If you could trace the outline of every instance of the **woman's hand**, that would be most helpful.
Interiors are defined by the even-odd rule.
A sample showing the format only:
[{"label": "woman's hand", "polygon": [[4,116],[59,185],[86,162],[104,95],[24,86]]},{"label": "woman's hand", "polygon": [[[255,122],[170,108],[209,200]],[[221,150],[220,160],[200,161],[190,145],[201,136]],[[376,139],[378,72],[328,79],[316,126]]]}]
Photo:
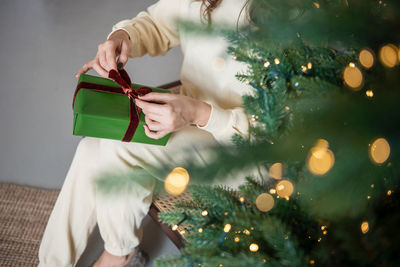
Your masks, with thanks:
[{"label": "woman's hand", "polygon": [[123,64],[118,68],[122,68],[128,60],[128,56],[130,52],[131,46],[130,37],[126,32],[122,30],[118,30],[113,33],[105,42],[99,44],[97,53],[94,59],[84,64],[79,70],[75,76],[77,78],[79,78],[80,74],[85,73],[91,69],[93,69],[104,78],[108,78],[108,72],[112,69],[117,69],[116,55],[117,57],[119,54],[118,64]]},{"label": "woman's hand", "polygon": [[[147,136],[154,139],[158,139],[163,137],[169,133],[191,124],[196,124],[200,126],[206,125],[209,119],[211,111],[211,106],[204,102],[186,96],[174,94],[152,92],[140,97],[136,99],[136,103],[142,110],[145,115],[145,119],[146,125],[144,125],[145,132]],[[158,103],[152,103],[146,101],[153,101]]]}]

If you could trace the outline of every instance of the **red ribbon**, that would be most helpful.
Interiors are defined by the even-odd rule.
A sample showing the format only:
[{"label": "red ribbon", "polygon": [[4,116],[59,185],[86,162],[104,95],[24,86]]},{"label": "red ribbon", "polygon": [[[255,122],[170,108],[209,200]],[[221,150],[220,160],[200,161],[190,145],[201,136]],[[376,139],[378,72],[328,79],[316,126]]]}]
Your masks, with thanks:
[{"label": "red ribbon", "polygon": [[109,78],[119,85],[120,87],[109,86],[90,83],[86,82],[82,82],[78,84],[74,94],[73,103],[74,108],[75,99],[79,90],[83,88],[86,89],[96,91],[112,93],[121,94],[127,95],[130,101],[129,109],[130,115],[130,122],[122,139],[122,141],[126,142],[130,142],[134,135],[139,123],[139,115],[141,111],[140,107],[136,106],[135,102],[135,98],[138,98],[139,95],[144,95],[152,91],[152,89],[148,87],[142,87],[135,90],[131,87],[131,81],[128,74],[125,70],[121,69],[117,71],[113,69],[109,71]]}]

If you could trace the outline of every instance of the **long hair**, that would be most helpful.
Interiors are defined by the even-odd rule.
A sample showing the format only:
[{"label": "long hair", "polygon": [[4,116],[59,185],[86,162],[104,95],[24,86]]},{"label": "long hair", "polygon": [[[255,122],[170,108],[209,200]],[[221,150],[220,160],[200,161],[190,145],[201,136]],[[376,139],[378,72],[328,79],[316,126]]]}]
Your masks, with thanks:
[{"label": "long hair", "polygon": [[[200,10],[201,14],[201,18],[206,20],[208,23],[208,25],[211,25],[212,21],[211,20],[211,14],[213,10],[219,6],[222,1],[223,0],[201,0],[202,2]],[[241,10],[237,19],[237,24],[238,26],[238,22],[243,10],[249,11],[248,10],[249,6],[249,2],[252,0],[246,0],[246,1]],[[251,22],[251,16],[250,18],[249,12],[246,12],[247,17]]]}]

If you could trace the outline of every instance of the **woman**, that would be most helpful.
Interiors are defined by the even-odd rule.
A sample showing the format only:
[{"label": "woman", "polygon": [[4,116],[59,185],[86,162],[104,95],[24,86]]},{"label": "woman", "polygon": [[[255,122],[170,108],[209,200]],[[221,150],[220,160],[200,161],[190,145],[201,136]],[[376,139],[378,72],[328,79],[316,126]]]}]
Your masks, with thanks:
[{"label": "woman", "polygon": [[[251,92],[251,88],[238,81],[235,74],[246,69],[245,65],[232,59],[226,52],[228,42],[221,37],[198,36],[180,31],[175,22],[175,18],[187,19],[197,22],[207,20],[213,23],[227,23],[233,26],[247,24],[245,16],[240,16],[241,10],[247,4],[245,0],[161,0],[130,20],[124,20],[116,24],[105,42],[99,44],[96,58],[84,64],[75,77],[92,69],[107,78],[109,70],[125,65],[129,58],[139,57],[148,54],[152,56],[164,55],[170,48],[181,45],[184,58],[181,74],[182,89],[180,95],[149,93],[136,101],[146,115],[145,134],[152,138],[160,138],[173,131],[166,147],[134,143],[126,143],[114,140],[83,137],[79,145],[54,208],[49,219],[41,244],[39,254],[40,266],[74,266],[85,249],[89,235],[97,223],[104,242],[105,251],[95,263],[94,267],[113,266],[142,266],[141,252],[137,251],[142,235],[141,223],[150,208],[155,181],[147,179],[137,181],[131,192],[117,195],[103,195],[97,190],[94,181],[102,172],[123,173],[137,169],[143,169],[160,163],[169,164],[171,168],[182,165],[186,160],[195,160],[205,164],[208,157],[207,147],[220,143],[229,143],[234,133],[247,135],[249,123],[242,107],[241,96]],[[231,179],[228,184],[234,188],[242,181]],[[157,101],[165,104],[155,104],[148,101]]]}]

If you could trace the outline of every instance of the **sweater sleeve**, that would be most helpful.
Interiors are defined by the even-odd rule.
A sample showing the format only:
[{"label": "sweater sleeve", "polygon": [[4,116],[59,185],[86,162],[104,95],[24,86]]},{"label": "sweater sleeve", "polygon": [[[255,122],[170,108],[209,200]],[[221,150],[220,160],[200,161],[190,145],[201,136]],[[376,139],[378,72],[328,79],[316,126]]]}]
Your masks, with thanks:
[{"label": "sweater sleeve", "polygon": [[211,112],[210,117],[206,125],[202,126],[197,125],[198,128],[205,130],[211,133],[219,144],[232,144],[232,137],[235,133],[247,138],[248,134],[248,130],[250,125],[249,121],[243,107],[239,107],[232,109],[223,109],[212,103],[208,103],[211,105]]},{"label": "sweater sleeve", "polygon": [[120,21],[113,26],[112,31],[107,38],[108,39],[112,33],[118,30],[123,30],[127,32],[130,37],[131,43],[132,45],[129,57],[133,58],[142,56],[148,54],[151,56],[158,56],[165,55],[171,48],[179,45],[180,43],[177,24],[176,26],[175,20],[179,15],[182,8],[182,0],[161,0],[147,8],[147,11],[139,12],[135,18]]}]

